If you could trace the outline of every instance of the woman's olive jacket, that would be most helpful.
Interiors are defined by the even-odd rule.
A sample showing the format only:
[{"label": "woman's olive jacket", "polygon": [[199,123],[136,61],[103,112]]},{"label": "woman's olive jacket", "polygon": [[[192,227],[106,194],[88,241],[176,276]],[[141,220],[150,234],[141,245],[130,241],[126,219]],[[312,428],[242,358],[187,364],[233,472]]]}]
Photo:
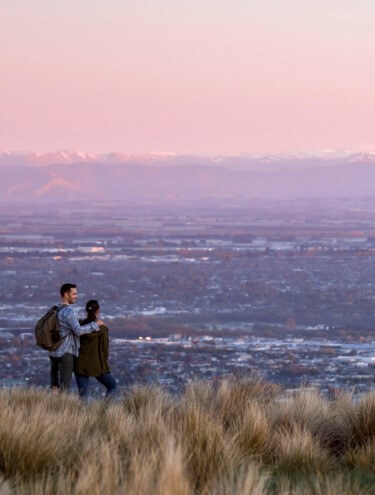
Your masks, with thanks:
[{"label": "woman's olive jacket", "polygon": [[100,325],[100,330],[89,334],[82,335],[80,338],[80,344],[79,355],[76,361],[74,371],[79,374],[96,377],[104,373],[110,373],[110,368],[108,362],[109,344],[108,329],[106,325]]}]

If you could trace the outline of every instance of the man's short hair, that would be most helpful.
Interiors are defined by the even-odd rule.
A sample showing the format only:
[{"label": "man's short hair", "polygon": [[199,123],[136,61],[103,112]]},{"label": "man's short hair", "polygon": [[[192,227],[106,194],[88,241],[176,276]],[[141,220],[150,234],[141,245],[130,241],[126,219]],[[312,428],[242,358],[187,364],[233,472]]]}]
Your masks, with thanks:
[{"label": "man's short hair", "polygon": [[60,291],[61,297],[64,297],[64,294],[72,289],[73,289],[77,287],[76,284],[66,283],[61,286]]}]

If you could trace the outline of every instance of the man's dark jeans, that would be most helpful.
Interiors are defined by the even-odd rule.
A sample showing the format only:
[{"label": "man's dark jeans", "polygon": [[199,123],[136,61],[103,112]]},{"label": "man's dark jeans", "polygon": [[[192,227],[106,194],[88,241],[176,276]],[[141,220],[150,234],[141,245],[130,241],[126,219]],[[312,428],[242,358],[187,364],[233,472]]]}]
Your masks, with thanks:
[{"label": "man's dark jeans", "polygon": [[75,362],[75,356],[69,353],[65,353],[60,357],[51,357],[50,355],[51,369],[50,375],[51,381],[51,387],[58,387],[62,391],[68,391],[70,384]]},{"label": "man's dark jeans", "polygon": [[[105,398],[115,393],[117,388],[117,384],[115,379],[111,373],[103,373],[103,374],[96,376],[96,380],[106,387],[107,391],[106,390]],[[75,376],[80,397],[85,399],[88,393],[89,379],[91,377],[75,373]]]}]

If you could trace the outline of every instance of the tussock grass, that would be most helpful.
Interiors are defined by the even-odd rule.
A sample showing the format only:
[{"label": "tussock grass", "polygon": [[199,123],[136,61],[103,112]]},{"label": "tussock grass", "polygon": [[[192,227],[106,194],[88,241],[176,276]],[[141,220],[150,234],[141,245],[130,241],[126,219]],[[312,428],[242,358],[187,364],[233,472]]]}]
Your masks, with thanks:
[{"label": "tussock grass", "polygon": [[272,425],[267,416],[267,409],[255,400],[252,403],[248,404],[245,410],[236,415],[234,414],[230,420],[230,425],[227,433],[232,436],[232,441],[238,453],[242,458],[244,462],[250,459],[255,459],[258,461],[265,461],[270,458],[272,451],[272,444],[273,432]]},{"label": "tussock grass", "polygon": [[375,392],[371,392],[364,396],[357,403],[348,403],[346,410],[346,418],[349,426],[351,439],[351,444],[354,446],[358,445],[363,445],[375,438]]},{"label": "tussock grass", "polygon": [[173,396],[158,386],[131,387],[117,402],[94,401],[86,405],[71,395],[54,396],[40,390],[0,390],[0,495],[67,495],[123,495],[229,495],[366,494],[375,493],[375,393],[367,394],[356,402],[350,394],[339,394],[330,401],[316,390],[299,390],[291,396],[285,393],[278,387],[260,380],[243,378],[218,382],[200,382],[189,385],[181,395]]},{"label": "tussock grass", "polygon": [[236,467],[236,455],[229,442],[227,442],[224,434],[222,425],[216,421],[213,417],[200,406],[192,404],[179,413],[175,427],[177,438],[183,439],[184,457],[186,461],[188,471],[194,483],[194,488],[199,488],[210,482],[216,477],[218,472],[223,476]]},{"label": "tussock grass", "polygon": [[350,435],[350,431],[347,426],[347,414],[343,414],[343,410],[347,411],[349,403],[342,400],[338,403],[334,402],[328,402],[326,398],[317,390],[307,390],[301,389],[295,396],[289,399],[283,399],[280,404],[280,407],[271,409],[271,419],[274,429],[280,429],[289,430],[292,434],[296,427],[310,433],[315,440],[324,448],[330,451],[332,454],[339,453],[348,442]]},{"label": "tussock grass", "polygon": [[278,470],[289,475],[299,474],[307,472],[322,473],[330,470],[333,466],[333,460],[327,451],[323,449],[318,440],[307,429],[303,429],[297,425],[291,430],[284,429],[277,432],[273,443],[274,449],[274,458],[276,462]]},{"label": "tussock grass", "polygon": [[372,439],[366,443],[353,448],[349,448],[342,460],[347,462],[348,466],[360,469],[361,470],[372,471],[375,475],[375,439]]},{"label": "tussock grass", "polygon": [[0,480],[0,495],[10,495],[11,493],[11,489],[9,484],[1,475]]},{"label": "tussock grass", "polygon": [[266,495],[267,491],[266,487],[267,481],[267,476],[261,472],[260,468],[255,464],[250,464],[247,469],[243,469],[236,473],[232,473],[227,477],[222,477],[213,482],[208,492],[212,495]]},{"label": "tussock grass", "polygon": [[297,485],[285,479],[280,482],[277,493],[280,495],[358,495],[372,495],[374,492],[370,482],[367,487],[360,479],[352,478],[349,475],[338,474],[337,475],[330,477],[315,476],[314,478],[304,480]]}]

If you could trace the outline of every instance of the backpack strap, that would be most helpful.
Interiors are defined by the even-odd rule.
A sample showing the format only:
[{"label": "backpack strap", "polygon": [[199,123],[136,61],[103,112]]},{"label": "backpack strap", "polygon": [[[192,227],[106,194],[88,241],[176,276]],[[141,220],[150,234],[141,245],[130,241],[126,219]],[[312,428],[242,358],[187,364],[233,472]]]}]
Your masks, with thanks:
[{"label": "backpack strap", "polygon": [[[50,309],[55,309],[56,311],[56,317],[59,312],[59,311],[68,306],[70,305],[68,304],[64,304],[60,307],[56,306],[54,306]],[[63,340],[70,334],[68,332],[65,336],[61,337],[62,341]]]},{"label": "backpack strap", "polygon": [[62,309],[70,305],[68,304],[63,304],[62,306],[58,307],[58,305],[55,305],[50,308],[50,310],[55,310],[57,314],[61,309]]},{"label": "backpack strap", "polygon": [[69,304],[65,304],[60,307],[58,308],[56,305],[57,313],[64,308],[68,306],[69,306]]}]

